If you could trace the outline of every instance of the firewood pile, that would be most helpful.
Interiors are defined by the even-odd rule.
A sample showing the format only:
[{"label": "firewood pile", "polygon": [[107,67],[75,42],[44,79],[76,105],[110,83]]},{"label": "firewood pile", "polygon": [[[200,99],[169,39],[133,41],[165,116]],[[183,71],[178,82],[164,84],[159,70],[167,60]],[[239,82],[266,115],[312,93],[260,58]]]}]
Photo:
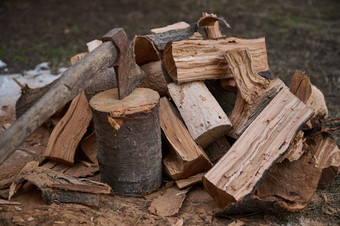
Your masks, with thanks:
[{"label": "firewood pile", "polygon": [[[137,64],[145,74],[138,81],[138,87],[123,99],[119,99],[120,92],[115,73],[120,73],[118,69],[109,68],[103,72],[71,102],[59,110],[45,123],[53,128],[43,154],[45,159],[27,164],[8,184],[12,183],[8,197],[13,196],[25,179],[36,185],[43,191],[44,199],[50,202],[74,202],[90,205],[98,205],[98,194],[144,195],[156,191],[164,180],[173,180],[178,188],[187,192],[189,187],[202,182],[205,189],[226,213],[245,213],[253,209],[299,211],[306,208],[316,189],[328,187],[340,171],[340,150],[329,132],[340,128],[340,120],[327,118],[328,112],[324,97],[321,91],[311,83],[306,73],[299,71],[295,72],[288,87],[282,80],[270,74],[265,38],[248,39],[228,36],[221,33],[219,25],[230,27],[224,19],[204,12],[202,17],[193,26],[183,22],[151,30],[151,34],[135,36],[131,45],[131,52]],[[16,105],[17,118],[22,114],[55,83],[39,89],[26,88]],[[103,41],[95,40],[87,44],[89,52],[94,51]],[[81,53],[71,58],[72,65],[90,53]],[[149,211],[157,214],[157,207],[151,205]],[[103,183],[95,181],[99,172]]]}]

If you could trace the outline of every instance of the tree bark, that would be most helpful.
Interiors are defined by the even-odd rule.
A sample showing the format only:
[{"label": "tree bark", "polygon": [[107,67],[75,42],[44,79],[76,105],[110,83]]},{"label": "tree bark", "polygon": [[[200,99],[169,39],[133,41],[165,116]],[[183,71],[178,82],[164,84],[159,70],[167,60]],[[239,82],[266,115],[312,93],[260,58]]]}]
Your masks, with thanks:
[{"label": "tree bark", "polygon": [[98,161],[100,169],[102,181],[109,184],[117,194],[130,195],[140,195],[155,189],[161,184],[162,174],[161,137],[159,115],[159,94],[151,89],[137,88],[128,96],[121,100],[118,97],[118,89],[107,90],[94,96],[90,101],[90,105],[93,110],[93,120],[94,120],[98,151]]}]

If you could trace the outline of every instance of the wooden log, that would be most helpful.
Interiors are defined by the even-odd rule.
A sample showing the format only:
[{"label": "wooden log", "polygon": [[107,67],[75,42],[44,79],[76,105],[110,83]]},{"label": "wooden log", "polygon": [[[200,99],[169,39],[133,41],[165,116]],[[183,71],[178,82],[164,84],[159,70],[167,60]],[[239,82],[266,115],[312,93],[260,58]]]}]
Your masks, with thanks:
[{"label": "wooden log", "polygon": [[92,118],[92,114],[90,109],[84,92],[79,95],[72,101],[68,110],[64,116],[54,129],[49,139],[47,147],[44,154],[44,157],[50,159],[50,160],[67,164],[74,164],[74,156],[78,145],[86,131],[89,124]]},{"label": "wooden log", "polygon": [[92,133],[80,142],[80,147],[83,152],[90,161],[95,164],[98,165],[97,156],[97,146],[96,137],[94,133]]},{"label": "wooden log", "polygon": [[160,101],[160,124],[163,132],[168,142],[170,148],[170,152],[167,157],[163,161],[165,166],[165,170],[168,175],[174,180],[183,179],[196,174],[197,173],[205,171],[211,168],[212,165],[208,158],[204,152],[201,147],[196,144],[190,135],[188,131],[180,119],[178,118],[174,108],[171,104],[167,99],[168,98],[163,97]]},{"label": "wooden log", "polygon": [[70,60],[72,65],[79,61],[81,59],[85,57],[88,53],[89,52],[85,52],[77,54],[72,57],[71,58]]},{"label": "wooden log", "polygon": [[232,130],[229,131],[228,135],[236,139],[238,138],[265,107],[272,99],[285,85],[280,79],[268,80],[258,75],[254,69],[251,55],[249,51],[244,49],[234,49],[226,52],[225,57],[230,68],[238,89],[237,97],[234,108],[229,116],[233,126]]},{"label": "wooden log", "polygon": [[168,25],[164,27],[151,29],[150,32],[153,34],[166,32],[171,30],[182,29],[190,27],[191,26],[187,23],[183,21],[175,23],[174,24]]},{"label": "wooden log", "polygon": [[227,133],[231,126],[230,121],[225,113],[203,82],[192,82],[179,85],[172,83],[168,84],[169,93],[176,105],[193,139],[204,148],[206,147],[220,137]]},{"label": "wooden log", "polygon": [[309,163],[322,170],[322,174],[317,188],[324,188],[330,185],[338,174],[340,173],[340,150],[336,143],[330,134],[324,132],[307,138],[308,152],[302,157],[302,161]]},{"label": "wooden log", "polygon": [[220,206],[225,207],[231,202],[237,202],[242,200],[254,192],[258,184],[262,179],[267,171],[282,155],[286,153],[290,143],[299,129],[312,115],[312,110],[309,108],[290,92],[288,88],[283,88],[259,115],[233,145],[229,151],[223,157],[203,178],[203,183],[206,190]]},{"label": "wooden log", "polygon": [[17,176],[15,180],[11,185],[9,195],[9,199],[18,191],[24,181],[28,181],[34,184],[42,191],[42,195],[45,201],[47,201],[49,205],[54,202],[59,203],[77,203],[92,206],[98,206],[100,200],[98,196],[100,194],[104,194],[113,195],[112,189],[107,185],[99,182],[93,181],[86,179],[79,179],[69,176],[67,176],[62,173],[51,170],[46,168],[38,167],[38,162],[29,162],[21,171]]},{"label": "wooden log", "polygon": [[179,189],[183,189],[188,187],[202,182],[202,178],[204,174],[205,173],[199,173],[197,174],[192,176],[186,179],[177,180],[175,181],[177,186],[178,186]]},{"label": "wooden log", "polygon": [[141,82],[140,87],[143,88],[149,88],[154,90],[158,92],[160,96],[163,96],[168,95],[168,90],[167,86],[168,80],[170,83],[170,78],[167,78],[166,72],[163,68],[162,63],[161,61],[155,61],[157,62],[152,62],[142,65],[141,68],[145,73],[146,74],[146,78]]},{"label": "wooden log", "polygon": [[169,42],[164,49],[163,56],[165,66],[169,74],[174,81],[180,83],[199,80],[232,78],[231,72],[224,57],[226,51],[239,48],[248,48],[252,56],[253,60],[254,68],[256,72],[269,70],[267,58],[267,54],[264,37],[255,39],[245,39],[233,37],[226,38],[215,40],[186,40]]},{"label": "wooden log", "polygon": [[223,136],[219,138],[205,149],[205,151],[211,162],[215,164],[216,163],[220,160],[220,158],[224,156],[230,148],[231,146],[225,136]]},{"label": "wooden log", "polygon": [[303,131],[300,131],[296,136],[292,143],[288,149],[287,153],[279,160],[276,162],[280,163],[283,162],[284,159],[288,159],[291,162],[295,161],[300,159],[303,154],[305,153],[307,148],[305,144],[306,138],[305,140]]},{"label": "wooden log", "polygon": [[235,80],[232,78],[228,78],[230,79],[221,79],[220,82],[220,86],[224,89],[230,92],[236,93],[237,91],[237,86]]},{"label": "wooden log", "polygon": [[37,101],[33,106],[4,132],[0,137],[0,164],[7,159],[30,134],[47,120],[50,116],[80,93],[98,74],[98,73],[107,68],[110,63],[114,62],[117,56],[117,52],[112,42],[106,42],[87,55],[81,60],[63,73],[57,83],[46,92],[44,96]]},{"label": "wooden log", "polygon": [[[204,28],[205,33],[208,38],[218,38],[223,37],[223,36],[220,30],[218,21],[216,21],[212,24],[214,25],[206,26]],[[210,14],[206,12],[202,12],[202,16],[203,18],[207,16],[213,16],[218,17],[214,14]]]},{"label": "wooden log", "polygon": [[111,186],[116,193],[127,195],[139,195],[157,188],[161,184],[162,176],[161,136],[159,116],[159,94],[151,89],[141,88],[137,88],[128,96],[121,100],[119,100],[117,88],[105,91],[94,96],[90,101],[90,105],[93,110],[93,117],[97,142],[98,152],[98,159],[101,175],[101,180]]}]

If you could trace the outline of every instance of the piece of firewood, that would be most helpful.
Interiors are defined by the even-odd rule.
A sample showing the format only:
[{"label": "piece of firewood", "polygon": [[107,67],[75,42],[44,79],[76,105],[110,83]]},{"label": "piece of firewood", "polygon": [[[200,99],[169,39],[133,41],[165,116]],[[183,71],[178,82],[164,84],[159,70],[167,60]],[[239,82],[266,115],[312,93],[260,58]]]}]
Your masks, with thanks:
[{"label": "piece of firewood", "polygon": [[47,147],[44,154],[44,157],[50,159],[50,160],[67,164],[74,164],[74,156],[78,145],[81,139],[85,133],[90,122],[92,118],[92,114],[87,100],[84,91],[74,99],[72,101],[68,110],[61,120],[56,126],[53,131],[49,139]]},{"label": "piece of firewood", "polygon": [[290,143],[299,129],[312,115],[312,110],[291,93],[288,88],[283,88],[250,125],[222,158],[203,178],[203,183],[207,191],[220,206],[224,207],[231,202],[238,202],[254,192],[258,184],[262,179],[267,171],[282,155],[286,153]]},{"label": "piece of firewood", "polygon": [[89,42],[86,44],[88,48],[89,53],[90,52],[92,51],[100,45],[102,44],[102,41],[100,40],[94,39],[96,40],[93,40]]},{"label": "piece of firewood", "polygon": [[178,85],[174,83],[168,84],[169,93],[176,105],[193,139],[204,148],[208,146],[218,138],[226,134],[231,126],[230,121],[221,107],[203,82],[192,82]]},{"label": "piece of firewood", "polygon": [[230,148],[231,146],[225,136],[223,136],[219,138],[205,149],[205,151],[211,162],[215,164],[221,157],[225,155]]},{"label": "piece of firewood", "polygon": [[292,162],[296,160],[299,160],[302,155],[303,155],[307,148],[305,144],[305,140],[303,131],[300,131],[296,136],[288,149],[287,153],[279,160],[276,162],[281,163],[284,159],[288,159],[291,163]]},{"label": "piece of firewood", "polygon": [[306,141],[308,145],[308,152],[302,157],[302,161],[307,162],[322,170],[322,174],[317,188],[324,188],[330,185],[334,179],[340,172],[340,150],[336,143],[330,134],[324,132],[322,133],[308,137]]},{"label": "piece of firewood", "polygon": [[326,119],[322,117],[315,117],[310,120],[310,124],[309,128],[311,127],[311,129],[309,129],[305,127],[306,130],[304,131],[306,135],[307,136],[314,135],[319,133],[332,131],[339,130],[340,128],[340,118],[328,118]]},{"label": "piece of firewood", "polygon": [[159,94],[151,89],[141,88],[137,88],[131,94],[120,100],[118,96],[118,89],[113,89],[102,92],[94,96],[90,101],[90,105],[93,111],[93,118],[98,150],[97,156],[101,174],[101,180],[111,186],[116,193],[127,195],[140,195],[144,193],[158,188],[162,181],[162,165],[161,136],[159,116]]},{"label": "piece of firewood", "polygon": [[94,133],[92,133],[80,142],[80,147],[83,152],[90,161],[97,165],[98,165],[97,156],[97,148],[96,137]]},{"label": "piece of firewood", "polygon": [[135,36],[133,42],[133,51],[136,63],[139,65],[141,65],[156,61],[158,61],[161,59],[161,55],[157,48],[155,44],[151,39],[146,36]]},{"label": "piece of firewood", "polygon": [[283,207],[290,211],[300,211],[306,208],[309,202],[316,190],[322,171],[318,168],[311,164],[307,164],[303,162],[299,161],[295,161],[291,162],[286,160],[286,161],[274,165],[270,170],[268,174],[257,190],[256,194],[259,198],[264,199],[270,197],[277,199]]},{"label": "piece of firewood", "polygon": [[168,98],[163,97],[160,101],[160,123],[161,127],[170,147],[170,152],[167,157],[163,161],[165,166],[165,170],[170,177],[175,180],[183,179],[196,174],[196,173],[205,171],[211,168],[212,165],[208,158],[200,146],[197,145],[190,135],[188,131],[182,122],[177,116],[174,108],[171,104],[167,99]]},{"label": "piece of firewood", "polygon": [[[218,21],[215,21],[213,25],[209,26],[205,26],[204,29],[205,33],[208,38],[218,38],[223,37],[223,36],[220,30]],[[202,12],[202,17],[211,16],[213,16],[218,17],[214,14],[210,14],[206,12]]]},{"label": "piece of firewood", "polygon": [[280,79],[268,80],[258,75],[254,69],[250,52],[244,49],[234,49],[226,52],[225,57],[232,72],[238,90],[237,97],[233,110],[229,116],[233,126],[232,130],[229,131],[228,135],[236,139],[240,136],[251,123],[261,112],[272,99],[285,85]]},{"label": "piece of firewood", "polygon": [[71,58],[70,60],[72,65],[76,63],[83,58],[88,54],[88,52],[85,52],[77,54],[72,57]]},{"label": "piece of firewood", "polygon": [[166,32],[171,30],[182,29],[190,27],[191,26],[187,23],[183,21],[175,23],[174,24],[168,25],[164,27],[151,29],[150,32],[153,34],[159,33]]},{"label": "piece of firewood", "polygon": [[220,86],[224,89],[230,92],[236,93],[237,92],[237,88],[235,80],[232,78],[228,78],[230,79],[221,79],[220,82]]},{"label": "piece of firewood", "polygon": [[160,61],[155,61],[157,62],[152,62],[142,65],[141,68],[145,73],[146,74],[146,78],[141,82],[140,87],[143,88],[148,88],[152,89],[156,91],[162,96],[168,95],[168,90],[167,86],[168,80],[170,83],[170,78],[167,79],[167,76],[165,70],[163,69],[162,62]]},{"label": "piece of firewood", "polygon": [[67,176],[62,173],[58,172],[42,167],[38,167],[38,162],[29,162],[21,171],[17,176],[15,180],[11,185],[9,195],[9,199],[18,191],[24,181],[30,182],[37,186],[42,192],[43,199],[50,204],[54,202],[59,203],[76,203],[93,206],[99,206],[99,194],[104,194],[113,195],[112,189],[107,185],[99,182],[93,181],[86,179],[79,179],[69,176]]},{"label": "piece of firewood", "polygon": [[232,78],[231,72],[224,57],[226,51],[239,48],[248,48],[252,56],[254,68],[256,72],[265,71],[269,69],[268,65],[265,41],[265,37],[254,39],[245,39],[233,37],[214,40],[186,40],[170,42],[166,45],[163,55],[165,67],[173,80],[180,83],[199,80]]},{"label": "piece of firewood", "polygon": [[175,181],[177,186],[178,186],[179,189],[183,189],[188,187],[202,182],[202,178],[205,173],[199,173],[197,174],[185,179],[177,180]]}]

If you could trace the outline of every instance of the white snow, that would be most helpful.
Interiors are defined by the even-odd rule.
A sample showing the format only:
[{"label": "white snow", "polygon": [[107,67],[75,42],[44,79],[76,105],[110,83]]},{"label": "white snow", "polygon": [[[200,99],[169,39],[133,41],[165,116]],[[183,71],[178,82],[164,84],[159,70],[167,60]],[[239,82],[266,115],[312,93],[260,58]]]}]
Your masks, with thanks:
[{"label": "white snow", "polygon": [[16,100],[20,97],[21,91],[20,87],[16,84],[13,78],[17,79],[23,85],[27,84],[30,88],[34,88],[41,87],[51,82],[60,77],[60,75],[68,68],[60,68],[57,75],[52,75],[47,62],[42,62],[44,63],[39,64],[32,70],[25,71],[21,74],[10,74],[0,75],[0,116],[5,115],[6,111],[12,111],[14,112]]},{"label": "white snow", "polygon": [[5,64],[1,59],[0,62],[0,68],[3,68],[7,66],[6,62]]}]

